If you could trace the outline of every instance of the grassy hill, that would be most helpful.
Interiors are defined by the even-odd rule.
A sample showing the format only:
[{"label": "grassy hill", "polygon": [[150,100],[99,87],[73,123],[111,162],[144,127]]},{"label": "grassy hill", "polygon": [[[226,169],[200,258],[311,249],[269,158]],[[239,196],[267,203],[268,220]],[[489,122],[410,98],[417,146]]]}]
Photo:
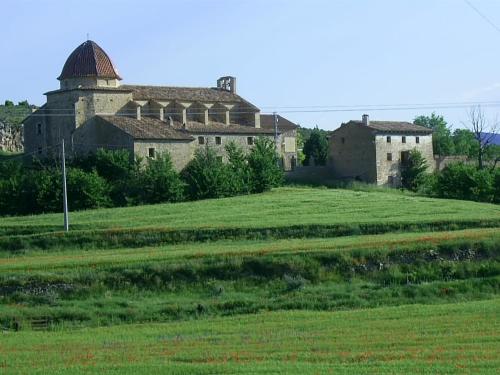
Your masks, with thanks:
[{"label": "grassy hill", "polygon": [[[366,192],[305,188],[282,188],[258,195],[183,203],[78,212],[71,214],[72,231],[67,234],[60,231],[62,214],[1,218],[0,223],[0,323],[8,333],[0,344],[0,365],[10,373],[65,373],[101,373],[115,368],[120,373],[150,373],[160,365],[170,365],[168,373],[203,373],[224,372],[292,372],[322,373],[329,369],[350,373],[373,373],[374,365],[382,372],[451,372],[464,365],[467,372],[486,373],[496,360],[487,327],[498,326],[498,296],[500,289],[500,207],[488,204],[425,198],[394,192]],[[30,332],[39,326],[50,333]],[[64,354],[57,348],[63,342]]]}]

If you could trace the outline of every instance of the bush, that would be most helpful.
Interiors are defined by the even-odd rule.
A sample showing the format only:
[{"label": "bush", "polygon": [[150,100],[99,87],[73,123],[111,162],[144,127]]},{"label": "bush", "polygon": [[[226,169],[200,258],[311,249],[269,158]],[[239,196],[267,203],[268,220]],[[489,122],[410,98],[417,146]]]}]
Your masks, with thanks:
[{"label": "bush", "polygon": [[231,195],[247,194],[250,193],[251,172],[249,166],[247,158],[242,148],[238,146],[233,142],[231,142],[225,147],[228,157],[228,170],[230,174],[229,187],[229,191]]},{"label": "bush", "polygon": [[[68,205],[70,209],[75,210],[88,209],[90,208],[111,207],[111,200],[109,196],[110,189],[108,184],[105,179],[99,176],[96,171],[88,172],[75,168],[68,168],[67,177]],[[58,206],[61,206],[60,201]]]},{"label": "bush", "polygon": [[428,167],[428,164],[426,160],[422,155],[421,152],[415,149],[409,152],[409,156],[408,163],[402,167],[401,175],[402,179],[402,183],[403,187],[412,191],[417,191],[419,187],[423,182],[425,177],[425,173]]},{"label": "bush", "polygon": [[188,164],[181,174],[183,180],[187,186],[187,193],[189,198],[194,199],[218,198],[228,196],[230,191],[229,182],[229,176],[228,169],[214,151],[207,146],[196,151],[194,159]]},{"label": "bush", "polygon": [[134,190],[135,186],[131,182],[136,180],[138,173],[140,164],[140,160],[134,160],[134,156],[127,150],[110,150],[100,149],[94,154],[90,154],[82,158],[77,158],[71,161],[71,165],[82,169],[88,172],[95,170],[99,176],[103,177],[109,184],[110,188],[110,196],[115,206],[123,206],[127,204],[131,196],[137,194],[137,190]]},{"label": "bush", "polygon": [[182,201],[185,187],[180,177],[174,168],[169,153],[158,154],[155,159],[148,159],[146,168],[139,173],[139,178],[136,184],[138,188],[138,199],[140,203],[150,203],[173,202]]},{"label": "bush", "polygon": [[313,129],[309,137],[304,144],[303,151],[305,156],[304,163],[306,165],[310,165],[314,159],[314,165],[325,165],[327,160],[328,152],[328,142],[325,134],[317,128]]},{"label": "bush", "polygon": [[476,166],[460,163],[449,165],[438,175],[436,187],[437,192],[440,197],[489,202],[493,201],[495,194],[494,175],[497,172],[486,169],[480,170]]},{"label": "bush", "polygon": [[22,186],[22,173],[23,171],[21,162],[5,162],[0,164],[0,213],[7,214],[16,214],[18,211],[21,203],[20,194]]},{"label": "bush", "polygon": [[494,195],[493,202],[496,203],[500,203],[500,168],[498,168],[493,172],[494,174],[494,178],[493,176],[494,182]]},{"label": "bush", "polygon": [[269,190],[273,187],[281,185],[284,177],[283,172],[279,165],[279,160],[274,142],[269,139],[263,138],[258,138],[255,143],[255,145],[248,156],[248,163],[250,171],[250,187],[252,192],[260,193]]},{"label": "bush", "polygon": [[62,211],[62,174],[58,169],[52,168],[46,168],[39,170],[26,170],[23,176],[22,189],[20,195],[20,213],[38,213]]}]

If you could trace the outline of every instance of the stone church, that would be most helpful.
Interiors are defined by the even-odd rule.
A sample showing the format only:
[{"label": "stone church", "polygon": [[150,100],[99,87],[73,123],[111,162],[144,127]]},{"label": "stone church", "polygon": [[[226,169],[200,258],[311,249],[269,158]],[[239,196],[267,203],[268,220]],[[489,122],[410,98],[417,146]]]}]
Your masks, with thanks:
[{"label": "stone church", "polygon": [[257,137],[267,137],[275,141],[285,170],[293,169],[297,160],[296,147],[296,125],[279,115],[276,129],[273,115],[261,115],[259,108],[237,94],[235,77],[220,77],[216,87],[206,88],[127,85],[119,83],[122,79],[106,52],[94,42],[89,40],[77,47],[67,59],[59,77],[60,89],[45,93],[48,101],[24,121],[25,153],[35,153],[40,157],[47,157],[59,151],[62,138],[69,153],[90,153],[100,148],[111,149],[126,149],[143,158],[153,158],[159,153],[168,151],[176,168],[180,171],[193,157],[196,149],[208,146],[214,148],[222,160],[226,158],[225,145],[233,141],[248,151]]}]

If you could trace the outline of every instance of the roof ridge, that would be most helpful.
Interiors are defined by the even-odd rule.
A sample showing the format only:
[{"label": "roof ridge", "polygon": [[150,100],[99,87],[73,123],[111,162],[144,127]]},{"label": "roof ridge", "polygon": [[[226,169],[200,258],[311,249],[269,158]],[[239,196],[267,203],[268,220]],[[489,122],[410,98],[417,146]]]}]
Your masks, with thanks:
[{"label": "roof ridge", "polygon": [[166,88],[174,88],[201,89],[210,89],[222,91],[232,94],[237,95],[236,93],[232,93],[229,91],[219,88],[215,87],[193,86],[173,86],[157,85],[137,84],[122,84],[121,87],[125,86],[144,87]]}]

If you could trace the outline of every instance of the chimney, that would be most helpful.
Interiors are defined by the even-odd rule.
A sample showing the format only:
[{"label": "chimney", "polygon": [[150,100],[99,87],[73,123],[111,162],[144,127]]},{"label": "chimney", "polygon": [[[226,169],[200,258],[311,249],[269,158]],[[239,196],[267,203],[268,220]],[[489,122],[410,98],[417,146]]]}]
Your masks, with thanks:
[{"label": "chimney", "polygon": [[217,88],[227,91],[228,91],[235,94],[236,92],[236,77],[229,76],[225,76],[220,78],[217,80]]},{"label": "chimney", "polygon": [[362,124],[366,126],[369,126],[370,123],[369,116],[368,114],[363,114],[362,117]]}]

